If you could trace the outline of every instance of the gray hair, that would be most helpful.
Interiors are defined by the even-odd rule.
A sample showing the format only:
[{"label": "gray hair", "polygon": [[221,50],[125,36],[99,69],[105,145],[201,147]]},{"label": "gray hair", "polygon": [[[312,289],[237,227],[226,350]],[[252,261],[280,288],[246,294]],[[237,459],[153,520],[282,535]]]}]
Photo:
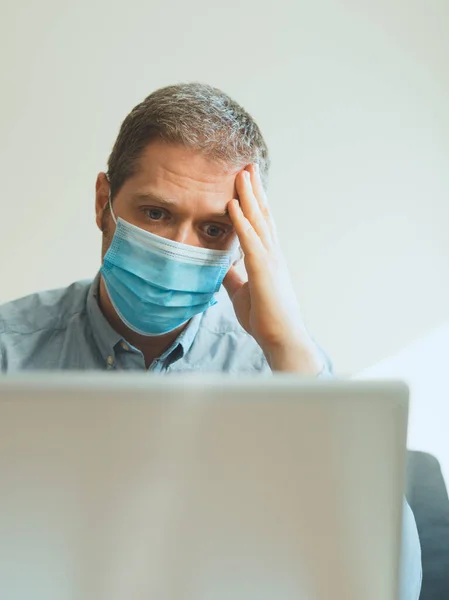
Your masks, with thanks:
[{"label": "gray hair", "polygon": [[258,162],[263,183],[266,188],[270,162],[267,146],[256,122],[244,109],[227,95],[218,89],[208,85],[197,83],[189,83],[164,87],[153,93],[133,109],[123,122],[108,161],[108,176],[111,186],[111,196],[115,195],[127,179],[137,171],[138,160],[146,146],[155,138],[171,143],[181,144],[225,165],[236,167]]}]

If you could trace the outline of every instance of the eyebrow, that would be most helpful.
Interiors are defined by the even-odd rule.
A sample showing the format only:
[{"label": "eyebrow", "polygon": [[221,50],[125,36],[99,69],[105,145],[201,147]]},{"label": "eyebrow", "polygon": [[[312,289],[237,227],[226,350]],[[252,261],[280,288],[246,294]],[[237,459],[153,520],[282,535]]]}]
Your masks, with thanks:
[{"label": "eyebrow", "polygon": [[[137,204],[143,201],[150,202],[155,202],[164,206],[171,207],[177,207],[178,203],[174,200],[160,196],[151,192],[142,193],[134,194],[132,198],[133,203]],[[230,220],[228,209],[226,208],[223,212],[211,213],[206,216],[209,218],[225,218]]]}]

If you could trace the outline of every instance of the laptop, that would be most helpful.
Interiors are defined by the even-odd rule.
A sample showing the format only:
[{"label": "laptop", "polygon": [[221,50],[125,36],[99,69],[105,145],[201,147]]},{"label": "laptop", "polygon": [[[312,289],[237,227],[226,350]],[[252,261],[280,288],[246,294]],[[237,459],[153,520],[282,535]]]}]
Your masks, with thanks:
[{"label": "laptop", "polygon": [[128,374],[39,374],[0,378],[0,599],[7,600],[393,600],[397,596],[408,405],[408,389],[400,383],[309,381],[290,376],[243,377]]}]

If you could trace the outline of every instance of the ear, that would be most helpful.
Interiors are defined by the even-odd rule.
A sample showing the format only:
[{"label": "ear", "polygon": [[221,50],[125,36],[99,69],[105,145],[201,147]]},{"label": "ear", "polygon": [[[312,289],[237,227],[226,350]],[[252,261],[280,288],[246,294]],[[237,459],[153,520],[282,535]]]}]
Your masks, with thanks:
[{"label": "ear", "polygon": [[96,184],[96,200],[95,204],[96,222],[98,227],[102,232],[102,219],[104,211],[108,203],[110,186],[106,173],[100,172],[97,177]]}]

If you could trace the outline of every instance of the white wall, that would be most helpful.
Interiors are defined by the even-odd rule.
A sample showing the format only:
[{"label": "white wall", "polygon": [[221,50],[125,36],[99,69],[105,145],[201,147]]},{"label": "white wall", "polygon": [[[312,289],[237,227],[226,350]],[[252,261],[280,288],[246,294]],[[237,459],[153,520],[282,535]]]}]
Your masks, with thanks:
[{"label": "white wall", "polygon": [[318,1],[280,0],[274,3],[246,2],[211,3],[205,0],[183,3],[129,0],[118,9],[105,0],[70,2],[25,0],[0,4],[0,162],[2,170],[0,204],[0,302],[39,289],[65,285],[75,279],[92,277],[99,266],[100,236],[94,225],[94,183],[97,172],[103,168],[121,121],[135,104],[159,86],[180,81],[201,80],[221,87],[253,112],[265,133],[273,155],[271,200],[310,329],[332,356],[340,371],[354,371],[381,359],[445,319],[449,311],[449,167],[449,3],[445,0]]},{"label": "white wall", "polygon": [[449,353],[449,320],[393,356],[375,365],[371,366],[357,376],[362,379],[400,379],[407,382],[411,390],[408,441],[409,448],[429,452],[438,458],[441,464],[445,480],[449,485],[449,442],[448,437],[449,405],[448,401],[449,397],[448,359]]}]

